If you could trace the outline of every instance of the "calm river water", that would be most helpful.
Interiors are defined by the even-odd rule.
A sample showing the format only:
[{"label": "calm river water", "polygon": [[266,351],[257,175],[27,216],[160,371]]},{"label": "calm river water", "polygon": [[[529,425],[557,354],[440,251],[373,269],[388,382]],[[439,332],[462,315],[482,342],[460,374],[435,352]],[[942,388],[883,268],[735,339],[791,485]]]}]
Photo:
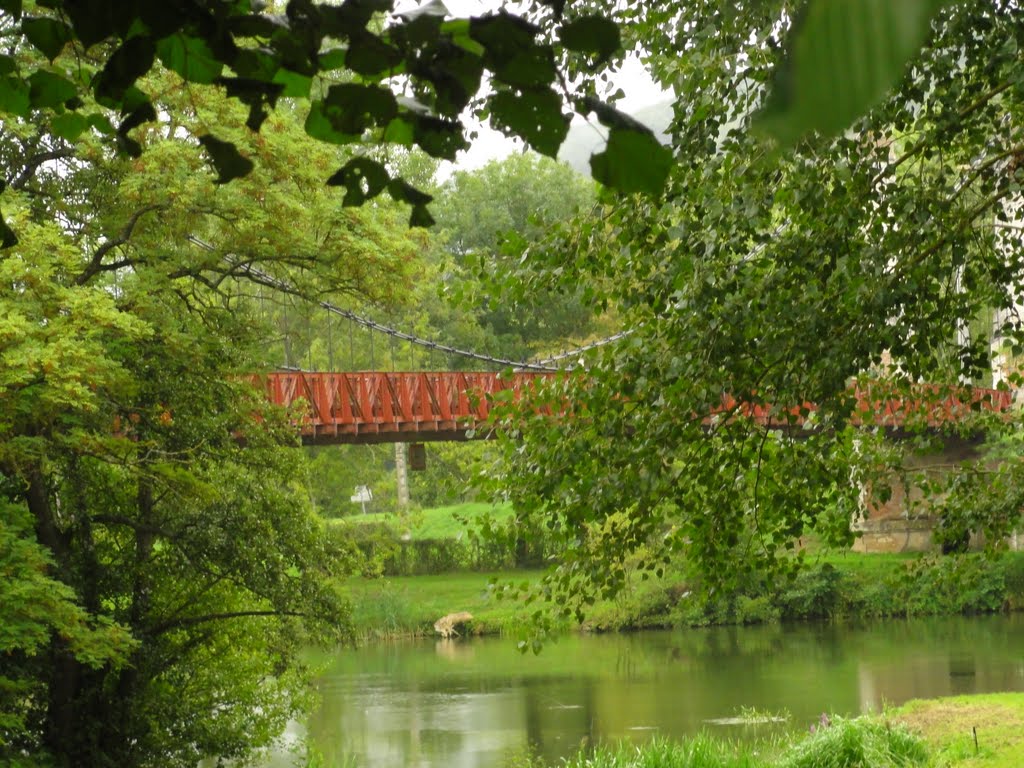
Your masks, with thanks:
[{"label": "calm river water", "polygon": [[[865,626],[833,625],[768,626],[564,637],[537,656],[518,654],[512,640],[491,638],[462,641],[431,641],[343,650],[323,659],[325,666],[320,682],[322,705],[304,728],[322,753],[327,766],[481,768],[501,765],[507,756],[531,750],[553,760],[575,751],[585,742],[649,739],[655,734],[677,737],[704,730],[749,739],[774,726],[740,726],[721,723],[746,708],[790,714],[787,727],[804,729],[824,712],[858,714],[915,698],[990,691],[1024,690],[1024,616],[884,622]],[[271,765],[287,765],[283,755]]]}]

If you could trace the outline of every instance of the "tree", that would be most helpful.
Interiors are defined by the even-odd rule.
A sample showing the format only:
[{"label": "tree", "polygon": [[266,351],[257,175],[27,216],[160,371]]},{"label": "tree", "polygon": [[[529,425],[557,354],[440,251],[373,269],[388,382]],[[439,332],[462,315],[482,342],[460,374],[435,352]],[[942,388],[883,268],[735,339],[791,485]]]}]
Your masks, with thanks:
[{"label": "tree", "polygon": [[570,338],[587,336],[594,316],[591,308],[584,305],[578,292],[544,290],[517,295],[501,290],[506,276],[522,263],[529,263],[529,247],[554,227],[565,226],[576,214],[595,203],[594,185],[567,166],[535,154],[514,154],[503,160],[490,162],[479,170],[456,172],[443,188],[435,206],[439,227],[455,257],[446,286],[450,295],[459,296],[475,309],[480,324],[489,330],[497,343],[491,347],[512,358],[526,357],[551,345],[564,345]]},{"label": "tree", "polygon": [[[175,74],[147,84],[160,92],[161,120],[134,134],[144,153],[135,159],[116,156],[103,142],[84,137],[72,150],[45,120],[8,121],[0,145],[13,179],[4,199],[20,238],[0,262],[0,493],[0,559],[5,575],[0,613],[0,758],[60,765],[194,765],[203,757],[243,758],[272,742],[307,701],[308,681],[296,652],[304,642],[336,642],[348,636],[348,606],[335,589],[336,579],[352,570],[352,553],[327,540],[309,503],[304,463],[286,414],[272,412],[244,377],[262,365],[260,296],[276,302],[281,278],[305,295],[385,300],[410,279],[407,269],[421,236],[406,229],[390,204],[338,210],[314,170],[343,160],[343,149],[305,146],[294,114],[281,108],[258,135],[233,128],[237,106],[204,86],[183,87]],[[259,164],[247,179],[221,187],[193,152],[198,126],[222,125]]]},{"label": "tree", "polygon": [[[988,333],[972,338],[965,330],[988,307],[1007,311],[1002,333],[1019,349],[1021,324],[1013,309],[1022,289],[1021,230],[1012,220],[1020,200],[1021,103],[1014,88],[1021,71],[1017,51],[1024,20],[1015,4],[966,4],[945,10],[896,90],[839,136],[808,135],[783,154],[757,127],[768,90],[785,72],[791,5],[751,2],[721,14],[719,4],[675,3],[614,8],[599,2],[587,8],[620,18],[629,39],[644,40],[653,72],[678,95],[672,138],[676,160],[663,198],[617,200],[550,248],[548,277],[584,286],[620,311],[628,337],[589,357],[586,375],[566,375],[548,393],[555,413],[572,403],[569,416],[554,421],[530,407],[513,415],[504,466],[495,484],[530,519],[563,535],[567,557],[542,588],[563,610],[583,609],[596,590],[620,588],[628,559],[638,556],[653,571],[679,555],[719,583],[745,571],[788,569],[804,535],[815,532],[828,543],[847,544],[859,489],[850,474],[871,469],[869,435],[851,426],[853,382],[887,374],[893,392],[908,393],[918,380],[951,385],[980,376],[989,367]],[[761,427],[728,403],[765,405],[781,420],[808,401],[818,405],[810,430],[794,424],[795,436]],[[1020,522],[1020,514],[1001,484],[970,521],[998,533]]]},{"label": "tree", "polygon": [[[2,621],[1,724],[6,755],[44,755],[58,764],[194,764],[199,755],[239,757],[270,740],[299,701],[294,648],[305,637],[336,637],[346,610],[327,585],[345,561],[325,548],[291,455],[284,426],[235,377],[257,361],[249,295],[287,278],[297,290],[382,293],[413,243],[395,237],[381,192],[410,205],[414,224],[429,224],[428,196],[392,173],[384,161],[330,150],[367,141],[413,146],[450,159],[465,142],[461,114],[477,98],[495,124],[553,156],[567,129],[567,103],[611,130],[606,149],[591,160],[595,178],[626,193],[662,191],[666,199],[631,198],[585,228],[556,268],[615,308],[635,332],[601,355],[586,386],[559,382],[583,415],[558,430],[535,414],[507,487],[577,546],[549,587],[621,583],[623,557],[660,539],[713,570],[746,554],[769,560],[810,525],[840,533],[850,496],[820,497],[858,448],[844,428],[847,380],[890,350],[909,378],[937,370],[949,358],[951,328],[981,306],[1007,306],[1020,279],[1016,236],[978,226],[1003,214],[1017,184],[1016,6],[969,6],[948,11],[898,93],[835,141],[812,137],[788,155],[773,154],[748,128],[765,83],[777,74],[791,7],[786,4],[539,4],[535,23],[502,11],[475,19],[446,19],[438,4],[387,22],[388,2],[289,3],[283,16],[260,12],[251,3],[0,2],[3,205],[0,561],[18,581],[5,586],[3,611],[20,611],[47,589],[51,610]],[[678,90],[676,165],[648,131],[596,99],[601,67],[641,36],[659,76]],[[763,432],[739,419],[704,420],[725,393],[782,407],[810,398],[822,404],[821,431],[798,443]],[[345,189],[343,202],[360,213],[337,211],[311,178]],[[983,350],[962,344],[956,356],[962,373],[982,366]],[[294,124],[325,146],[292,141]],[[197,162],[199,149],[214,163],[213,180]],[[560,76],[583,78],[573,93]]]}]

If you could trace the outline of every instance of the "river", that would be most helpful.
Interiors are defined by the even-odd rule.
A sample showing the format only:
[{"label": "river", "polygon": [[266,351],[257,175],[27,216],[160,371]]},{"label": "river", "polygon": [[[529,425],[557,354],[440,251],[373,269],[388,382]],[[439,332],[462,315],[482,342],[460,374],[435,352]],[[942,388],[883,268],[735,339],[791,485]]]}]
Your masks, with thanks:
[{"label": "river", "polygon": [[[676,738],[705,730],[735,738],[753,738],[773,728],[805,729],[825,712],[854,715],[915,698],[995,691],[1024,690],[1024,616],[893,621],[853,626],[844,624],[735,627],[613,635],[570,635],[546,646],[540,655],[520,655],[511,639],[492,638],[390,644],[343,650],[319,658],[321,705],[304,727],[294,726],[292,736],[308,734],[325,759],[325,766],[482,768],[499,765],[529,749],[551,761],[597,741],[646,740],[657,734]],[[784,723],[737,724],[751,714],[788,716]],[[268,765],[288,765],[283,754]]]}]

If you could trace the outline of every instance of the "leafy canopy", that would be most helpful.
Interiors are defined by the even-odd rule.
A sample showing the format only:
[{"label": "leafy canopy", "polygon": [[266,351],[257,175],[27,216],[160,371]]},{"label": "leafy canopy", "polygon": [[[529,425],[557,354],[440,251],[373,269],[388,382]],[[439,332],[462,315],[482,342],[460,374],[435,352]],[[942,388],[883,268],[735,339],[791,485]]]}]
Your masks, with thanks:
[{"label": "leafy canopy", "polygon": [[[494,126],[552,157],[564,141],[572,114],[594,114],[609,131],[606,147],[590,161],[595,179],[622,192],[661,192],[668,176],[673,156],[646,128],[598,98],[593,76],[638,39],[641,50],[658,56],[662,51],[631,29],[630,14],[596,3],[541,0],[521,16],[504,10],[470,18],[451,18],[443,2],[433,2],[395,16],[391,0],[346,0],[338,4],[290,0],[281,14],[269,11],[253,0],[230,3],[198,0],[156,4],[138,0],[51,0],[39,3],[7,0],[0,4],[0,24],[14,44],[0,60],[0,113],[22,118],[39,109],[52,113],[55,132],[72,142],[89,130],[101,132],[120,152],[136,157],[142,150],[132,131],[159,118],[153,91],[139,80],[161,66],[191,83],[216,85],[247,109],[244,125],[257,132],[281,99],[305,99],[305,131],[310,137],[333,144],[391,143],[420,148],[433,157],[451,160],[468,145],[465,117],[470,108],[488,116]],[[814,0],[796,7],[784,66],[777,69],[762,123],[787,144],[814,129],[834,134],[878,100],[899,80],[909,58],[918,50],[944,0],[911,0],[895,4],[877,0]],[[369,157],[352,158],[331,175],[329,183],[346,188],[344,205],[359,205],[385,192],[412,207],[411,224],[430,225],[429,196]],[[210,132],[197,139],[224,183],[249,174],[253,161],[234,142]],[[0,224],[3,245],[8,248],[17,237],[6,224]],[[43,60],[24,55],[28,46],[42,54]],[[743,10],[726,9],[725,19]],[[579,80],[571,89],[565,75]]]},{"label": "leafy canopy", "polygon": [[[305,133],[330,144],[390,143],[420,148],[433,157],[451,160],[468,144],[464,119],[468,107],[485,110],[494,125],[552,157],[566,136],[571,108],[582,114],[599,108],[601,120],[613,126],[613,140],[602,157],[598,177],[622,188],[657,192],[665,173],[637,173],[636,151],[646,151],[665,168],[669,154],[648,131],[608,106],[577,97],[560,81],[556,57],[569,54],[604,63],[620,52],[616,27],[597,17],[563,18],[563,3],[549,3],[532,21],[504,10],[472,18],[450,18],[441,2],[395,16],[389,0],[346,0],[338,5],[293,0],[278,14],[248,0],[232,3],[199,0],[167,4],[105,0],[54,1],[39,4],[10,0],[2,4],[2,25],[13,42],[12,53],[0,61],[0,113],[23,118],[38,110],[52,111],[58,132],[72,142],[90,129],[101,132],[122,153],[137,158],[143,149],[133,132],[141,126],[160,119],[155,91],[142,78],[163,67],[190,83],[215,85],[247,109],[244,125],[257,132],[282,100],[303,99]],[[384,192],[412,207],[411,224],[425,225],[433,221],[425,208],[431,197],[388,171],[379,161],[354,157],[323,179],[346,189],[344,205],[358,205]],[[234,141],[210,131],[197,137],[223,184],[249,174],[254,164]],[[43,60],[25,55],[28,46],[42,54]],[[16,235],[5,226],[5,241],[9,246]]]},{"label": "leafy canopy", "polygon": [[[838,75],[825,59],[807,59],[837,82],[889,71],[890,92],[871,76],[871,109],[849,108],[845,120],[860,114],[846,132],[833,120],[816,133],[791,132],[786,153],[764,134],[779,79],[805,66],[798,54],[805,34],[854,40],[865,31],[850,24],[818,26],[821,14],[877,7],[873,4],[756,2],[722,5],[714,2],[644,4],[621,8],[600,1],[589,6],[618,20],[627,39],[643,40],[654,75],[677,95],[670,138],[675,157],[662,198],[617,198],[550,245],[545,276],[619,312],[627,337],[586,358],[586,373],[566,375],[548,394],[551,410],[569,415],[554,421],[533,405],[511,415],[504,462],[495,467],[494,491],[514,500],[525,528],[542,525],[562,537],[566,558],[539,590],[564,611],[584,610],[595,592],[621,590],[633,573],[656,573],[680,557],[702,575],[695,582],[726,590],[738,580],[792,571],[811,541],[847,547],[863,507],[862,489],[883,490],[900,473],[903,451],[885,447],[885,432],[856,428],[851,387],[882,378],[896,395],[919,397],[918,381],[949,387],[991,376],[993,329],[1011,354],[1023,348],[1018,299],[1024,292],[1024,244],[1019,223],[1024,106],[1019,95],[1024,16],[1016,4],[966,3],[918,15],[930,25],[907,66],[880,62],[866,49]],[[982,462],[965,464],[943,513],[960,529],[984,528],[994,546],[1021,521],[1018,462],[1007,462],[997,470]],[[729,403],[760,404],[781,420],[815,402],[819,410],[787,430],[766,430]],[[786,130],[807,123],[820,104],[797,101]],[[898,448],[934,447],[934,435],[926,432]],[[522,279],[539,283],[536,258]],[[1015,433],[1017,422],[983,426]],[[977,321],[996,315],[996,328]]]}]

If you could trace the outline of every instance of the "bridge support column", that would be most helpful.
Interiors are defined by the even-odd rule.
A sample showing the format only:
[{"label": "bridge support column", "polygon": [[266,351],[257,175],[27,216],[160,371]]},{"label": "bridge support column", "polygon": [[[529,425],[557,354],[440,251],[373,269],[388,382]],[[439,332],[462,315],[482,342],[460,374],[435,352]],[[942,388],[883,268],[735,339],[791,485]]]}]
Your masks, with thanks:
[{"label": "bridge support column", "polygon": [[404,510],[409,507],[410,499],[408,479],[407,444],[397,442],[394,444],[395,450],[395,462],[397,497],[397,502],[400,510]]},{"label": "bridge support column", "polygon": [[[948,475],[960,466],[977,462],[981,457],[978,440],[950,437],[945,440],[942,449],[919,453],[909,449],[903,455],[902,472],[891,476],[888,498],[884,500],[871,488],[862,489],[862,516],[853,522],[853,528],[861,534],[853,545],[853,550],[863,552],[913,552],[930,551],[937,548],[932,534],[939,522],[934,506],[941,498],[928,488],[928,481],[942,483]],[[971,536],[970,547],[977,548],[983,542],[976,536]]]}]

